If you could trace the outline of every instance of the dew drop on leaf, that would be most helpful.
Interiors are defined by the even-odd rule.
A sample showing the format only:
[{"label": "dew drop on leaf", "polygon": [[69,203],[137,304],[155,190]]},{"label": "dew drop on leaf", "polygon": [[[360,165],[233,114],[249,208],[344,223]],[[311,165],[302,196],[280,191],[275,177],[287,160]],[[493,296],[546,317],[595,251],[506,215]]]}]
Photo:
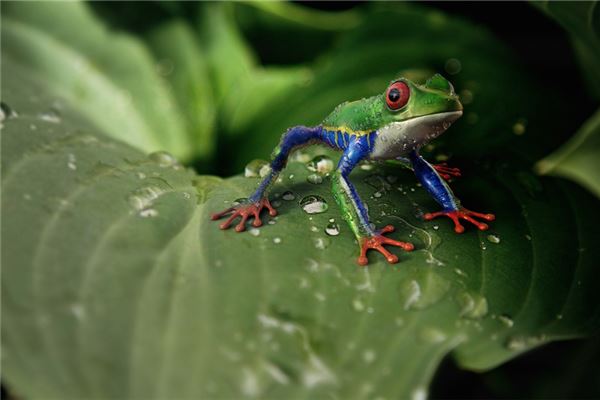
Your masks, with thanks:
[{"label": "dew drop on leaf", "polygon": [[295,196],[291,191],[287,191],[283,193],[282,198],[283,200],[290,201],[295,200]]},{"label": "dew drop on leaf", "polygon": [[327,156],[322,155],[314,157],[310,162],[308,162],[306,166],[309,171],[314,172],[321,175],[325,175],[330,173],[334,169],[334,164],[332,160]]},{"label": "dew drop on leaf", "polygon": [[308,195],[301,199],[300,203],[299,203],[301,207],[306,213],[311,214],[316,214],[325,212],[328,208],[326,201],[321,197],[317,195]]},{"label": "dew drop on leaf", "polygon": [[309,183],[316,184],[320,184],[323,182],[323,178],[321,175],[314,173],[316,174],[311,174],[307,176],[307,180]]},{"label": "dew drop on leaf", "polygon": [[325,229],[326,234],[330,235],[331,236],[335,236],[339,235],[340,232],[338,224],[334,222],[329,222]]},{"label": "dew drop on leaf", "polygon": [[501,242],[500,237],[494,234],[489,234],[488,236],[487,234],[487,239],[489,242],[497,244]]},{"label": "dew drop on leaf", "polygon": [[263,177],[267,176],[271,171],[270,165],[267,161],[260,159],[256,159],[249,162],[246,166],[244,172],[244,176],[248,178]]},{"label": "dew drop on leaf", "polygon": [[174,156],[169,153],[165,151],[156,151],[158,152],[151,153],[148,157],[150,160],[156,163],[161,167],[168,167],[179,168],[180,164]]},{"label": "dew drop on leaf", "polygon": [[456,300],[459,305],[460,309],[460,316],[464,318],[479,319],[486,315],[488,310],[488,306],[487,299],[481,295],[482,294],[466,291],[460,291],[456,296]]}]

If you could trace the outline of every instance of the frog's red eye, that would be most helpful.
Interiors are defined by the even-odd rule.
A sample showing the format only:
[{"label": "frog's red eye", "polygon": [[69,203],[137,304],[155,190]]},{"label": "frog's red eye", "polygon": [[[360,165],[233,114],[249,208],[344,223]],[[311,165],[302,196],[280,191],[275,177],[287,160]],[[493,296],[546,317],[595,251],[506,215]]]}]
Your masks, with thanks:
[{"label": "frog's red eye", "polygon": [[396,81],[389,86],[386,92],[386,103],[390,110],[394,111],[399,109],[405,106],[408,101],[410,95],[410,91],[408,85],[401,81]]}]

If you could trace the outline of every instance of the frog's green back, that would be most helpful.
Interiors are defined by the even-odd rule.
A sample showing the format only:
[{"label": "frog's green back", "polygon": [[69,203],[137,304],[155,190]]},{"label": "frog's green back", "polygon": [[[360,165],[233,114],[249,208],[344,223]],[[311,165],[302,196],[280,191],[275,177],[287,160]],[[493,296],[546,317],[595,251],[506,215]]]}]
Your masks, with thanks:
[{"label": "frog's green back", "polygon": [[372,97],[350,102],[343,103],[336,107],[332,113],[324,119],[322,125],[327,128],[334,128],[344,130],[348,133],[361,135],[369,133],[375,130],[380,126],[381,120],[385,112],[384,107],[383,95],[372,96]]}]

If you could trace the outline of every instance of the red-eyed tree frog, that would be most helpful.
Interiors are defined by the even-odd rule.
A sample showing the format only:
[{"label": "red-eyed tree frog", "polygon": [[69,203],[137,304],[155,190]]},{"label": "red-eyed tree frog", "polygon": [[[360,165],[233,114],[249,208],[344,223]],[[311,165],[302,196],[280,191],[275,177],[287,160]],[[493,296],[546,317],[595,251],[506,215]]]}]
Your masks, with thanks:
[{"label": "red-eyed tree frog", "polygon": [[444,180],[460,174],[460,170],[443,165],[432,165],[419,155],[419,148],[441,134],[462,115],[463,107],[450,82],[437,73],[422,86],[404,78],[395,79],[382,94],[356,101],[342,103],[319,125],[313,127],[297,126],[286,130],[272,155],[271,170],[246,202],[212,215],[213,220],[228,216],[227,220],[219,225],[221,229],[227,229],[238,216],[242,218],[235,228],[237,232],[244,231],[247,218],[254,217],[253,226],[257,227],[263,225],[259,214],[266,208],[271,216],[277,215],[277,211],[272,207],[267,197],[267,191],[286,165],[289,156],[295,149],[314,144],[323,144],[343,153],[332,178],[332,190],[344,218],[357,238],[360,248],[358,262],[361,266],[368,264],[367,251],[373,249],[383,254],[389,263],[397,263],[398,257],[387,250],[384,245],[397,246],[408,252],[415,248],[412,243],[394,240],[384,235],[395,230],[391,224],[378,230],[370,224],[368,212],[349,178],[350,172],[363,160],[399,160],[410,166],[423,186],[442,207],[441,211],[424,214],[424,220],[430,220],[439,216],[450,217],[454,223],[456,234],[465,231],[460,219],[468,221],[481,230],[486,230],[489,226],[475,218],[491,221],[495,218],[493,214],[473,212],[464,208]]}]

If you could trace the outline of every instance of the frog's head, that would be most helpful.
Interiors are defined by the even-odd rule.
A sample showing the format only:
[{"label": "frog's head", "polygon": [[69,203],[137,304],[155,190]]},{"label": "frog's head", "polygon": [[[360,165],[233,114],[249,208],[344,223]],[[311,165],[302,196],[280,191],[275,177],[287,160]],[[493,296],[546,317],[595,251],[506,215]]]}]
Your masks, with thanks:
[{"label": "frog's head", "polygon": [[406,143],[407,139],[417,147],[440,135],[456,120],[462,115],[463,107],[454,91],[452,84],[440,75],[436,74],[423,85],[419,85],[405,78],[400,78],[392,82],[381,96],[377,96],[379,105],[375,106],[380,110],[381,117],[378,123],[377,132],[386,133],[389,139],[400,138]]}]

